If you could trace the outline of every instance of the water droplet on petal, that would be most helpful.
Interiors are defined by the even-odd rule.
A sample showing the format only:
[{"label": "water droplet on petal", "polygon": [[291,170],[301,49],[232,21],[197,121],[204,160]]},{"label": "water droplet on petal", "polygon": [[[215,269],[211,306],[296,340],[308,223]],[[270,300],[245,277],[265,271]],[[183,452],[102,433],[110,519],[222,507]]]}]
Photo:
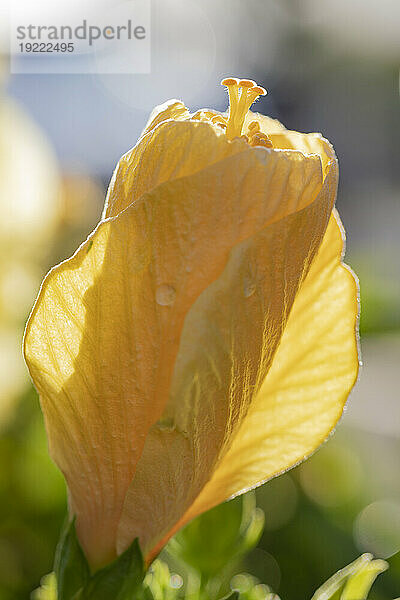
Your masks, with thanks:
[{"label": "water droplet on petal", "polygon": [[180,589],[183,585],[183,580],[181,576],[177,574],[172,574],[170,580],[170,584],[173,589]]},{"label": "water droplet on petal", "polygon": [[175,301],[176,293],[175,289],[171,285],[165,284],[161,284],[163,285],[158,286],[156,290],[156,302],[162,306],[166,306],[171,305]]},{"label": "water droplet on petal", "polygon": [[173,419],[171,418],[166,417],[161,419],[157,422],[156,427],[161,431],[168,432],[172,432],[176,429],[176,425]]},{"label": "water droplet on petal", "polygon": [[250,281],[245,281],[243,290],[245,298],[249,298],[250,297],[255,293],[256,289],[256,285],[254,282]]}]

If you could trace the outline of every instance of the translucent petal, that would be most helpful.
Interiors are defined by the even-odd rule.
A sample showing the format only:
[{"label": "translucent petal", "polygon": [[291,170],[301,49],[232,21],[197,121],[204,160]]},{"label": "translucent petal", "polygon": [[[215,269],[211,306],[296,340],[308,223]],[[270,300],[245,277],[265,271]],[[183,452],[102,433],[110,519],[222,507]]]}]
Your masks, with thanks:
[{"label": "translucent petal", "polygon": [[[329,176],[319,194],[303,208],[256,231],[232,249],[224,271],[197,299],[186,316],[169,399],[161,418],[150,431],[130,489],[127,496],[118,534],[118,551],[122,551],[137,535],[147,556],[153,557],[181,523],[180,517],[187,511],[207,481],[236,434],[270,366],[296,293],[322,240],[335,197],[336,186]],[[280,181],[279,164],[264,189],[268,204],[275,205],[274,178]],[[287,200],[295,188],[298,193],[307,180],[296,179],[296,186],[290,186],[290,177],[285,182],[285,192],[276,196]],[[235,192],[239,194],[232,206],[240,206],[241,190],[235,185],[226,197],[230,199]],[[221,213],[217,236],[212,239],[216,245],[224,231]],[[253,200],[256,208],[258,195],[253,187]],[[247,186],[251,189],[250,179],[246,179]],[[332,178],[337,177],[333,167]],[[231,219],[233,213],[226,207]]]},{"label": "translucent petal", "polygon": [[246,116],[244,123],[243,130],[246,131],[249,124],[253,121],[257,121],[260,125],[260,130],[268,135],[274,133],[278,133],[286,131],[285,126],[276,119],[263,115],[257,112],[249,111]]},{"label": "translucent petal", "polygon": [[294,131],[286,130],[281,133],[274,133],[269,136],[274,148],[281,149],[291,149],[303,152],[305,154],[315,154],[320,157],[323,168],[324,175],[325,177],[329,170],[332,159],[335,155],[332,145],[319,133],[308,133],[306,134]]},{"label": "translucent petal", "polygon": [[206,123],[186,121],[168,121],[161,124],[149,133],[140,139],[136,146],[121,158],[114,172],[107,195],[104,213],[105,217],[115,216],[136,200],[144,193],[149,191],[164,182],[189,175],[198,171],[226,157],[248,149],[247,143],[240,138],[230,143],[222,131]]},{"label": "translucent petal", "polygon": [[[118,214],[143,194],[164,182],[194,173],[226,157],[248,149],[247,143],[241,138],[228,142],[222,130],[203,122],[183,121],[169,121],[160,123],[137,142],[135,147],[121,158],[115,170],[109,187],[104,210],[104,217],[107,218]],[[323,168],[323,177],[327,175],[331,165],[336,165],[336,159],[332,146],[319,134],[301,134],[285,130],[277,121],[276,129],[282,128],[286,133],[270,135],[275,148],[284,150],[291,149],[307,154],[314,154],[320,157]],[[252,116],[261,119],[264,126],[266,120],[272,123],[276,122],[262,115],[252,114]]]},{"label": "translucent petal", "polygon": [[228,157],[194,174],[163,183],[113,218],[103,222],[72,258],[52,270],[45,280],[26,329],[25,354],[30,371],[41,397],[53,457],[65,475],[69,488],[72,513],[76,513],[78,534],[92,564],[107,562],[115,554],[116,532],[126,492],[133,477],[148,431],[160,418],[168,399],[173,371],[186,315],[198,297],[223,272],[233,248],[284,215],[311,205],[321,189],[322,178],[319,158],[308,159],[296,152],[272,152],[248,148],[244,151]]},{"label": "translucent petal", "polygon": [[171,119],[177,121],[188,119],[190,114],[185,105],[179,100],[171,99],[153,109],[142,133],[142,136],[153,130],[158,125],[164,121]]},{"label": "translucent petal", "polygon": [[319,133],[303,133],[287,129],[277,120],[261,114],[249,111],[244,122],[244,132],[252,121],[257,121],[262,132],[268,135],[275,149],[291,149],[300,151],[306,154],[316,154],[320,156],[323,168],[324,176],[326,176],[329,170],[331,162],[336,157],[332,145]]},{"label": "translucent petal", "polygon": [[356,279],[350,269],[341,263],[343,248],[343,233],[337,214],[333,213],[322,245],[296,298],[279,346],[267,376],[230,448],[217,467],[212,477],[186,515],[183,522],[208,509],[229,497],[254,487],[294,465],[312,453],[329,435],[341,417],[346,400],[356,380],[359,366],[357,338],[358,292]]}]

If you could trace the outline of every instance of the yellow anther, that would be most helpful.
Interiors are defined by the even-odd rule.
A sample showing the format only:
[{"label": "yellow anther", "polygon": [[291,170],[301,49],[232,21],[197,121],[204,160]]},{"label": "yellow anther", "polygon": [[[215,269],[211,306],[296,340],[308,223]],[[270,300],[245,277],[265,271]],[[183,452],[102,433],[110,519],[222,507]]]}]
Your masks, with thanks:
[{"label": "yellow anther", "polygon": [[220,84],[227,86],[229,97],[229,116],[227,124],[226,135],[229,140],[241,136],[244,122],[247,113],[250,107],[259,96],[267,93],[263,87],[259,86],[252,80],[247,79],[225,78]]},{"label": "yellow anther", "polygon": [[226,78],[221,81],[221,85],[227,86],[228,87],[233,85],[237,85],[239,82],[240,81],[236,78]]},{"label": "yellow anther", "polygon": [[255,132],[254,134],[250,133],[249,145],[254,146],[261,146],[269,148],[270,148],[274,147],[269,137],[265,134],[261,132]]},{"label": "yellow anther", "polygon": [[255,86],[253,87],[248,89],[247,96],[248,107],[250,108],[251,104],[260,96],[263,96],[267,94],[267,92],[264,87],[259,86]]},{"label": "yellow anther", "polygon": [[247,79],[243,79],[239,81],[239,86],[242,88],[252,88],[257,86],[256,82],[252,80]]},{"label": "yellow anther", "polygon": [[251,90],[252,93],[256,93],[256,95],[263,95],[261,96],[267,95],[267,90],[261,86],[254,86]]},{"label": "yellow anther", "polygon": [[216,124],[224,128],[228,127],[227,126],[226,120],[220,115],[215,115],[212,119],[212,123],[215,124]]},{"label": "yellow anther", "polygon": [[249,123],[248,128],[249,133],[253,134],[254,133],[260,131],[260,126],[258,121],[253,121]]}]

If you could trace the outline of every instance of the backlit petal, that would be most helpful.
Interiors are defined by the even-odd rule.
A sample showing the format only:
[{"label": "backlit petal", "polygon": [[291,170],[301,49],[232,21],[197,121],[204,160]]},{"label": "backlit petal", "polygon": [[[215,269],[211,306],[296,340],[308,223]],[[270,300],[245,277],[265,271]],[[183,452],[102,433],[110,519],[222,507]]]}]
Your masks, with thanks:
[{"label": "backlit petal", "polygon": [[146,194],[112,219],[103,222],[73,257],[51,271],[44,283],[26,330],[25,354],[32,376],[41,396],[52,456],[65,475],[70,493],[71,511],[77,514],[77,529],[80,540],[93,566],[103,564],[115,555],[117,530],[126,492],[131,482],[149,430],[160,418],[168,399],[172,376],[186,314],[205,289],[224,272],[232,248],[264,229],[269,224],[312,204],[321,188],[322,178],[319,158],[305,160],[300,153],[248,148],[191,175],[165,182]]},{"label": "backlit petal", "polygon": [[316,449],[329,435],[340,418],[348,395],[356,380],[359,363],[356,333],[358,310],[357,282],[352,272],[341,263],[343,248],[343,234],[337,214],[333,213],[322,245],[296,298],[285,330],[270,370],[231,447],[218,466],[211,480],[204,488],[184,519],[188,520],[231,496],[256,486],[301,461]]},{"label": "backlit petal", "polygon": [[257,112],[249,111],[245,117],[244,126],[244,131],[246,131],[248,126],[252,121],[256,121],[259,123],[261,131],[268,135],[274,133],[278,133],[286,131],[285,126],[276,119],[269,117]]},{"label": "backlit petal", "polygon": [[141,137],[154,129],[158,125],[164,121],[171,119],[177,121],[188,119],[190,114],[185,105],[179,100],[175,99],[171,99],[153,109],[151,113],[144,129],[141,135]]},{"label": "backlit petal", "polygon": [[325,177],[329,170],[330,164],[334,156],[334,151],[332,145],[319,133],[303,133],[291,130],[287,130],[282,123],[277,120],[261,114],[249,111],[245,119],[244,128],[245,132],[251,121],[256,121],[259,123],[261,132],[265,133],[270,139],[275,149],[292,149],[300,151],[306,154],[316,154],[320,156]]},{"label": "backlit petal", "polygon": [[[174,531],[182,525],[182,516],[193,503],[236,434],[270,366],[296,293],[322,240],[335,197],[337,175],[334,163],[331,172],[316,199],[304,208],[259,230],[232,249],[226,266],[219,278],[204,291],[191,308],[186,318],[175,369],[170,398],[161,419],[149,432],[141,459],[127,497],[119,529],[118,552],[122,550],[138,535],[147,558],[154,557]],[[266,186],[266,199],[274,198],[273,189]],[[290,194],[291,186],[287,184],[286,193]],[[217,233],[225,231],[222,223]],[[152,519],[146,519],[148,512],[152,513]],[[296,186],[306,184],[299,179]]]},{"label": "backlit petal", "polygon": [[291,149],[300,151],[306,154],[315,154],[320,157],[323,169],[324,175],[325,176],[329,170],[334,152],[332,145],[319,133],[308,133],[306,134],[294,131],[287,130],[278,133],[274,133],[269,136],[274,147],[278,149]]},{"label": "backlit petal", "polygon": [[237,139],[232,142],[227,141],[223,131],[206,123],[187,121],[168,121],[161,124],[152,131],[140,139],[136,146],[121,158],[114,172],[107,195],[104,213],[105,217],[115,216],[144,194],[162,183],[200,171],[209,165],[219,161],[226,157],[248,149],[247,143],[241,139]]}]

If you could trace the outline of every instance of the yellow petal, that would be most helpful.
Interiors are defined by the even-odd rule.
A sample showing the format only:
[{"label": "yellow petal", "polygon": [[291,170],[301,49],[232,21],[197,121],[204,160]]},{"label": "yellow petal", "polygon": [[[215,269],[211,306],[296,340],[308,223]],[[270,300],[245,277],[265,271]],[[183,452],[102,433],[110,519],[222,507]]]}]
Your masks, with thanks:
[{"label": "yellow petal", "polygon": [[[104,218],[115,216],[146,192],[152,189],[161,183],[197,172],[226,157],[248,149],[247,143],[241,138],[228,142],[223,131],[207,123],[201,122],[167,120],[150,129],[138,142],[135,147],[121,158],[114,172],[107,195],[104,211]],[[270,136],[276,149],[292,149],[306,154],[314,154],[320,157],[323,168],[323,176],[326,177],[331,164],[336,160],[332,146],[319,134],[303,134],[285,130],[279,122],[251,112],[251,119],[257,118],[264,129],[279,131],[284,129],[285,133]]]},{"label": "yellow petal", "polygon": [[221,160],[226,157],[248,149],[247,143],[241,139],[235,140],[231,143],[227,141],[224,132],[206,123],[186,121],[166,121],[140,139],[136,146],[120,159],[113,175],[107,195],[104,213],[105,217],[115,216],[136,200],[144,193],[151,190],[161,183],[197,172],[212,164]]},{"label": "yellow petal", "polygon": [[69,489],[71,509],[77,516],[78,535],[92,565],[100,565],[115,556],[117,529],[127,490],[131,482],[149,429],[161,416],[168,399],[175,360],[186,315],[197,298],[224,270],[232,248],[280,218],[312,204],[321,188],[322,178],[319,157],[307,159],[300,153],[248,148],[191,175],[163,183],[113,218],[103,222],[72,258],[52,270],[45,280],[26,330],[25,355],[33,379],[39,391],[47,427],[51,454],[65,475]]},{"label": "yellow petal", "polygon": [[[335,197],[337,173],[333,164],[331,174],[315,199],[301,210],[292,212],[288,217],[267,224],[232,249],[225,270],[198,298],[186,316],[174,373],[170,397],[161,419],[150,431],[130,489],[127,495],[119,529],[118,552],[124,550],[135,536],[139,537],[143,550],[150,560],[182,523],[181,519],[208,480],[218,461],[229,446],[248,410],[269,368],[297,290],[323,237]],[[264,188],[271,205],[275,199],[273,181]],[[297,182],[298,190],[307,183],[299,178]],[[217,235],[222,235],[224,228],[221,220]],[[286,184],[286,193],[290,194],[292,187]],[[279,167],[274,176],[280,178]],[[241,205],[239,196],[234,204]],[[150,511],[152,519],[145,518]]]},{"label": "yellow petal", "polygon": [[171,99],[153,109],[151,113],[144,129],[141,135],[141,137],[154,129],[158,125],[163,122],[171,119],[177,121],[184,120],[190,117],[189,111],[181,101],[175,99]]},{"label": "yellow petal", "polygon": [[248,126],[252,121],[256,121],[259,123],[261,131],[265,133],[269,136],[269,134],[278,133],[286,131],[285,126],[276,119],[263,115],[261,113],[250,111],[246,115],[243,127],[243,131],[247,130]]},{"label": "yellow petal", "polygon": [[286,327],[271,368],[232,445],[217,467],[214,474],[184,518],[185,522],[229,497],[254,487],[301,461],[316,449],[329,435],[341,417],[346,400],[357,378],[359,364],[357,339],[358,293],[356,278],[347,266],[341,263],[344,236],[338,216],[335,212],[331,217],[322,245],[296,298]]},{"label": "yellow petal", "polygon": [[273,133],[269,136],[274,148],[281,149],[291,149],[300,151],[306,154],[315,154],[319,156],[321,160],[324,174],[325,177],[329,170],[331,161],[334,154],[333,148],[329,142],[319,133],[310,133],[306,134],[294,131],[284,130],[286,131]]},{"label": "yellow petal", "polygon": [[316,154],[320,156],[322,164],[324,176],[326,176],[329,170],[331,162],[335,155],[332,145],[319,133],[303,133],[286,129],[278,120],[256,113],[249,111],[244,122],[244,132],[252,121],[256,121],[259,123],[261,132],[265,133],[270,139],[275,149],[291,149],[300,151],[306,154]]}]

